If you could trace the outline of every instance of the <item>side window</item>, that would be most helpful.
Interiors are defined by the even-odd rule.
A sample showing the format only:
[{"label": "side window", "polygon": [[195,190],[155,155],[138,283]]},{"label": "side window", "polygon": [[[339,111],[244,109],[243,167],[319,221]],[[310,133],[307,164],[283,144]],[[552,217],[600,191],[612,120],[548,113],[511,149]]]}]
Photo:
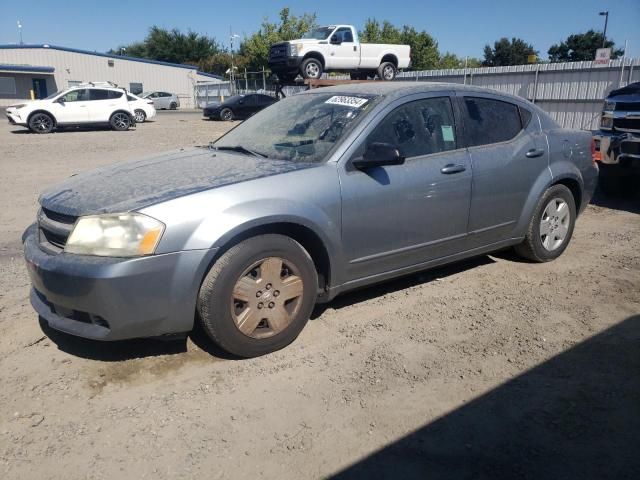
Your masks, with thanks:
[{"label": "side window", "polygon": [[528,110],[522,107],[519,107],[522,126],[523,130],[525,127],[526,129],[529,124],[532,118],[532,113]]},{"label": "side window", "polygon": [[397,108],[384,119],[367,138],[366,145],[377,142],[389,143],[398,147],[402,155],[408,158],[436,153],[451,150],[457,148],[453,111],[449,97],[438,97],[410,102]]},{"label": "side window", "polygon": [[88,101],[89,99],[89,93],[87,89],[76,89],[78,90],[73,90],[69,92],[62,97],[65,102]]},{"label": "side window", "polygon": [[343,42],[353,42],[353,35],[351,29],[346,27],[342,27],[337,30],[335,34],[340,41]]},{"label": "side window", "polygon": [[465,124],[465,131],[468,138],[469,146],[476,146],[497,143],[507,141],[513,139],[521,130],[522,126],[519,109],[517,105],[502,101],[492,99],[475,97],[465,97],[464,101],[466,113]]},{"label": "side window", "polygon": [[129,102],[133,102],[137,101],[137,99],[130,95],[127,95],[127,99]]},{"label": "side window", "polygon": [[89,91],[89,99],[93,101],[100,100],[105,100],[109,99],[109,91],[105,90],[92,89],[90,90]]},{"label": "side window", "polygon": [[122,97],[124,93],[123,91],[110,90],[109,92],[108,90],[108,98],[111,99],[117,99]]}]

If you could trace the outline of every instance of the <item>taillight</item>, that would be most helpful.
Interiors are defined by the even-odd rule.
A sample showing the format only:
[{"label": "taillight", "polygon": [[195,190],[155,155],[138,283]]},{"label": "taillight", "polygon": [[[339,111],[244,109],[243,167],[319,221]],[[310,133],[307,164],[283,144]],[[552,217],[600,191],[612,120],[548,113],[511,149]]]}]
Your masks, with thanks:
[{"label": "taillight", "polygon": [[599,143],[597,146],[596,141],[592,136],[591,143],[591,147],[592,163],[595,167],[597,161],[601,161],[602,160],[602,156],[599,147]]}]

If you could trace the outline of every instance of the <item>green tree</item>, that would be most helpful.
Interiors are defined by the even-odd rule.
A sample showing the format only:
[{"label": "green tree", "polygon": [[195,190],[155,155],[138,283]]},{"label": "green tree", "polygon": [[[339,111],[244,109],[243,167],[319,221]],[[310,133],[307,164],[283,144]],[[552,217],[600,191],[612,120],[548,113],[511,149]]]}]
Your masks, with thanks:
[{"label": "green tree", "polygon": [[143,42],[137,42],[112,50],[108,53],[120,54],[124,51],[127,56],[131,56],[175,63],[190,63],[195,64],[204,59],[221,51],[219,46],[215,39],[190,31],[183,33],[176,29],[169,30],[156,26],[152,26]]},{"label": "green tree", "polygon": [[504,37],[495,42],[493,48],[489,45],[484,46],[484,57],[483,66],[498,66],[517,65],[528,64],[528,55],[537,55],[537,52],[532,45],[527,43],[523,40],[518,38],[513,38],[510,40]]},{"label": "green tree", "polygon": [[[594,60],[597,49],[602,47],[603,43],[603,33],[590,30],[584,33],[572,34],[566,40],[551,46],[548,51],[549,58],[550,62],[590,61]],[[607,40],[604,47],[612,49],[611,58],[615,59],[623,54],[623,50],[616,48],[613,40]]]},{"label": "green tree", "polygon": [[369,18],[365,23],[364,28],[359,32],[360,42],[373,43],[406,44],[411,47],[412,69],[419,70],[432,69],[437,67],[440,57],[435,39],[425,31],[418,31],[413,27],[405,25],[401,28],[395,26],[386,20],[381,25],[375,18]]},{"label": "green tree", "polygon": [[437,67],[439,69],[458,69],[467,67],[468,68],[476,68],[481,66],[482,64],[480,60],[476,58],[470,57],[465,59],[454,54],[449,52],[444,53],[446,54],[441,55]]},{"label": "green tree", "polygon": [[263,67],[267,67],[270,46],[275,43],[299,38],[305,33],[316,26],[316,18],[315,14],[304,14],[300,16],[291,15],[289,8],[285,7],[279,13],[279,22],[271,22],[265,17],[260,28],[257,32],[246,38],[241,42],[239,50],[240,56],[246,59],[246,67],[253,70],[258,70]]}]

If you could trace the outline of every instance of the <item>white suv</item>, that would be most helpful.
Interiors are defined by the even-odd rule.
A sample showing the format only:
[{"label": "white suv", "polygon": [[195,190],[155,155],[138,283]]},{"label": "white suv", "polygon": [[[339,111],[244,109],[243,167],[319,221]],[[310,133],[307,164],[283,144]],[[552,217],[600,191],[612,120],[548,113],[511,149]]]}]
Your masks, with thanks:
[{"label": "white suv", "polygon": [[6,111],[10,123],[27,127],[36,133],[48,133],[59,127],[86,125],[109,125],[115,130],[127,130],[136,122],[127,98],[126,90],[109,83],[89,83],[72,87],[54,94],[42,100],[28,101],[8,107]]}]

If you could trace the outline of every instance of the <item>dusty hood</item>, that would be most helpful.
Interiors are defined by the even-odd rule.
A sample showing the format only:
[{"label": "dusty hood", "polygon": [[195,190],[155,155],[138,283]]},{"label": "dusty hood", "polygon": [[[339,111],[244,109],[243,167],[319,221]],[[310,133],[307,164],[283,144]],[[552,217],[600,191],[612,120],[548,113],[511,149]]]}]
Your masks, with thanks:
[{"label": "dusty hood", "polygon": [[212,151],[200,148],[193,148],[140,161],[119,164],[76,175],[47,190],[41,195],[39,200],[42,206],[59,213],[76,216],[100,213],[113,213],[139,209],[146,206],[193,193],[226,185],[311,167],[315,165],[265,159],[233,153]]}]

